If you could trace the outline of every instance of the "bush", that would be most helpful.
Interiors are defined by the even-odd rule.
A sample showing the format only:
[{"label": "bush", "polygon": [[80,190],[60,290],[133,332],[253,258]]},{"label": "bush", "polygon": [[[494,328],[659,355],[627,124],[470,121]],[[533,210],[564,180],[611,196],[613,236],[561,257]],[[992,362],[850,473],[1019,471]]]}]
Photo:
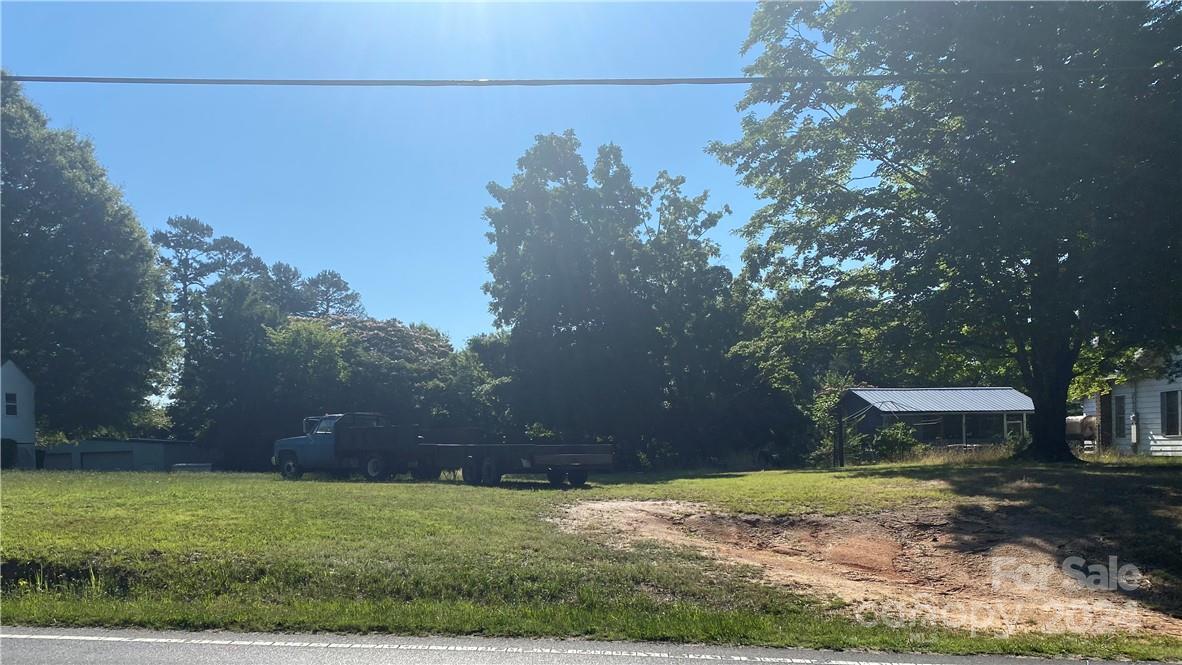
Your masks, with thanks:
[{"label": "bush", "polygon": [[867,450],[863,451],[869,459],[858,460],[862,462],[889,461],[898,461],[914,459],[927,451],[928,447],[915,438],[915,433],[911,426],[903,422],[895,422],[888,426],[880,429],[876,432]]},{"label": "bush", "polygon": [[670,469],[678,467],[681,461],[677,451],[669,442],[655,439],[646,439],[635,453],[635,468],[644,471],[652,471]]}]

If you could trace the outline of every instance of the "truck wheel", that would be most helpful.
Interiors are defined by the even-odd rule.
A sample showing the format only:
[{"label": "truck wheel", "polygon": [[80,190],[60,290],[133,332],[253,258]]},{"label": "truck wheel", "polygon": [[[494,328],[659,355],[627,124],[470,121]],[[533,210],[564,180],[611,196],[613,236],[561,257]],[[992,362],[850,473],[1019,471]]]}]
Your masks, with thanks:
[{"label": "truck wheel", "polygon": [[552,470],[547,472],[547,480],[550,485],[555,488],[559,488],[564,485],[566,478],[566,472]]},{"label": "truck wheel", "polygon": [[363,474],[368,481],[382,481],[389,477],[389,470],[385,459],[377,455],[372,455],[365,458],[365,462],[362,469]]},{"label": "truck wheel", "polygon": [[481,475],[482,467],[480,460],[470,457],[463,462],[462,471],[463,483],[470,485],[477,485],[481,484]]},{"label": "truck wheel", "polygon": [[280,471],[282,478],[289,480],[297,480],[303,476],[303,470],[294,454],[288,452],[280,455],[279,462]]},{"label": "truck wheel", "polygon": [[481,484],[485,486],[497,486],[501,481],[502,475],[499,470],[495,458],[490,456],[485,458],[481,466]]},{"label": "truck wheel", "polygon": [[441,469],[437,467],[420,464],[410,471],[413,479],[423,481],[432,480],[436,480],[440,477]]},{"label": "truck wheel", "polygon": [[572,487],[583,487],[586,485],[588,477],[588,472],[584,470],[574,470],[567,473],[568,479]]}]

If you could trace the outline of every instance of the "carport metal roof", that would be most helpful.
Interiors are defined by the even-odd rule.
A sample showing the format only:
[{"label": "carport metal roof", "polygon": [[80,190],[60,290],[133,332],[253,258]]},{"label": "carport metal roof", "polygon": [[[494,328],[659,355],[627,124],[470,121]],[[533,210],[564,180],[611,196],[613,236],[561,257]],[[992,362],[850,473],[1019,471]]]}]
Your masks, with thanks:
[{"label": "carport metal roof", "polygon": [[1034,408],[1031,398],[1017,390],[1007,387],[948,387],[944,388],[857,388],[848,390],[883,413],[964,413],[987,412],[1033,412]]}]

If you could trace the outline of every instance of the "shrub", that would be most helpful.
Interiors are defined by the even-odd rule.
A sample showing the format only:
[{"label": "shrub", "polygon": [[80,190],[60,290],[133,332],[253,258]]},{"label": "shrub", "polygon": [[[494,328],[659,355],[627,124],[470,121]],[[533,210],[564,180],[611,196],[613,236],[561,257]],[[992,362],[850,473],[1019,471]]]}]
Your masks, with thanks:
[{"label": "shrub", "polygon": [[927,451],[927,446],[915,438],[915,433],[912,427],[904,422],[896,422],[878,430],[874,436],[867,452],[872,459],[859,460],[864,462],[883,461],[898,461],[914,459]]}]

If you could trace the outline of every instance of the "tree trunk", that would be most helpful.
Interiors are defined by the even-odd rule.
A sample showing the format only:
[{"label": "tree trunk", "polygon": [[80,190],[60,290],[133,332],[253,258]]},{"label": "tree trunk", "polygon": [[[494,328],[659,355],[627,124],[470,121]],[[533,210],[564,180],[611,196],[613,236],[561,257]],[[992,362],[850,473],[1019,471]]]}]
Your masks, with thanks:
[{"label": "tree trunk", "polygon": [[1026,312],[1018,311],[1016,321],[1026,318],[1027,324],[1017,323],[1014,341],[1018,346],[1018,359],[1035,411],[1030,420],[1031,444],[1016,457],[1037,462],[1078,462],[1066,441],[1066,418],[1068,393],[1079,351],[1080,342],[1084,337],[1079,316],[1070,303],[1080,302],[1080,296],[1073,281],[1063,279],[1057,244],[1053,242],[1042,242],[1031,258],[1030,305]]},{"label": "tree trunk", "polygon": [[1066,439],[1065,431],[1067,390],[1065,385],[1062,390],[1035,390],[1032,396],[1035,412],[1030,419],[1032,440],[1029,446],[1018,455],[1019,458],[1042,462],[1073,462],[1077,460],[1071,451]]},{"label": "tree trunk", "polygon": [[1030,388],[1035,411],[1030,420],[1030,432],[1032,439],[1031,444],[1016,457],[1022,459],[1041,462],[1078,462],[1066,440],[1066,425],[1068,390],[1072,377],[1073,363],[1061,358],[1054,362],[1040,366],[1036,364]]}]

